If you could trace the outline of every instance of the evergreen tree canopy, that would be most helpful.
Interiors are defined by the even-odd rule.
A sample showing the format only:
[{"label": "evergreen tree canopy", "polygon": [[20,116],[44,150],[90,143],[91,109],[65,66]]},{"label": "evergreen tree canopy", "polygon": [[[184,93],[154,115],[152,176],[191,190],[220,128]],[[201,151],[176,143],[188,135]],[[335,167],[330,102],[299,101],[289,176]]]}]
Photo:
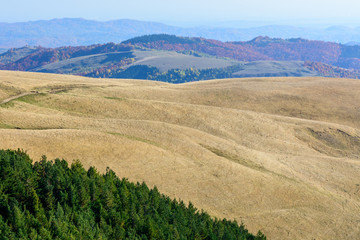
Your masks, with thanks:
[{"label": "evergreen tree canopy", "polygon": [[149,189],[145,183],[134,184],[125,179],[119,179],[113,171],[108,168],[105,174],[99,174],[95,168],[91,167],[86,171],[79,161],[75,161],[69,166],[65,160],[48,161],[44,156],[41,161],[33,164],[28,155],[22,151],[0,150],[0,239],[267,239],[260,231],[256,236],[249,233],[244,226],[233,221],[214,219],[204,212],[196,209],[191,203],[187,206],[181,201],[173,200],[166,196],[159,193],[156,187]]}]

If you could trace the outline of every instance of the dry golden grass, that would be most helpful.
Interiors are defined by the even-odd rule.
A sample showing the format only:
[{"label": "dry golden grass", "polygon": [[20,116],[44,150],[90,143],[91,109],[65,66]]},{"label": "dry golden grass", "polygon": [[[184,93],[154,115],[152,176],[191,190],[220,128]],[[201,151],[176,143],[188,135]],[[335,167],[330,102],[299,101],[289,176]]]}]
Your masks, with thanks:
[{"label": "dry golden grass", "polygon": [[39,94],[25,96],[0,105],[0,148],[25,149],[36,160],[44,154],[51,158],[80,159],[86,168],[93,165],[103,172],[108,165],[121,177],[126,177],[133,181],[146,181],[150,186],[155,185],[165,194],[188,201],[218,217],[241,220],[253,233],[260,229],[271,239],[355,239],[360,237],[360,80],[316,78],[275,78],[229,79],[174,85],[151,81],[104,79],[93,79],[71,76],[1,71],[0,76],[0,102],[15,95],[37,90]]}]

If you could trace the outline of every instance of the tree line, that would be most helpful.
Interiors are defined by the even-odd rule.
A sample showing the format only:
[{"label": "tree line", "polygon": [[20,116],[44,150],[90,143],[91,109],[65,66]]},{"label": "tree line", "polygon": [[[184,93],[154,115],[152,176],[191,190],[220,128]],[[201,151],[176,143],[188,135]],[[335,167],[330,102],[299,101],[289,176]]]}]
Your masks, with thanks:
[{"label": "tree line", "polygon": [[171,69],[164,72],[160,72],[158,68],[150,66],[144,65],[136,65],[128,68],[124,68],[121,66],[114,66],[105,68],[91,72],[85,76],[91,77],[112,78],[141,79],[143,79],[167,82],[172,83],[181,83],[204,80],[216,79],[231,78],[234,72],[239,71],[244,68],[240,65],[235,65],[223,68],[214,68],[198,69],[194,68],[182,69]]}]

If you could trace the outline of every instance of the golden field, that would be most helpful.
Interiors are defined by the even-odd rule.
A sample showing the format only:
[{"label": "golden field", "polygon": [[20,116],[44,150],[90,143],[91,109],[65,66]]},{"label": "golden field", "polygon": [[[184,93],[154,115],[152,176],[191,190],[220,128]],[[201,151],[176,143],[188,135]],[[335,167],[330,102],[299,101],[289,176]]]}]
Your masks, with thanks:
[{"label": "golden field", "polygon": [[125,177],[132,181],[144,181],[151,186],[156,185],[163,194],[194,203],[197,208],[207,210],[213,217],[233,219],[244,223],[251,232],[263,231],[270,239],[360,239],[360,81],[347,79],[311,78],[271,78],[225,79],[175,85],[161,82],[113,79],[95,79],[64,75],[0,71],[0,149],[25,149],[33,159],[39,160],[43,154],[50,158],[79,159],[85,167],[95,166],[102,172],[109,166],[121,177]]}]

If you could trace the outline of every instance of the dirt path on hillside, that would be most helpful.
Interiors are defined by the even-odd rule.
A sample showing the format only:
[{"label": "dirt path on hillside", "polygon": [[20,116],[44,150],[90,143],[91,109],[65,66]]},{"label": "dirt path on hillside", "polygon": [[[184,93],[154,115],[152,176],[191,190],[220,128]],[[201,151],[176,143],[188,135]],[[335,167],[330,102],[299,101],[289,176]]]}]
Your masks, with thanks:
[{"label": "dirt path on hillside", "polygon": [[11,97],[3,100],[0,104],[4,104],[16,99],[17,99],[24,96],[38,94],[38,92],[36,91],[32,92],[27,92],[17,95]]},{"label": "dirt path on hillside", "polygon": [[52,90],[48,90],[44,92],[41,92],[33,90],[29,92],[25,92],[11,97],[5,99],[0,102],[0,105],[3,104],[7,103],[13,100],[15,100],[21,97],[29,95],[44,94],[55,94],[63,91],[66,90],[73,89],[71,88],[59,88],[61,89]]}]

